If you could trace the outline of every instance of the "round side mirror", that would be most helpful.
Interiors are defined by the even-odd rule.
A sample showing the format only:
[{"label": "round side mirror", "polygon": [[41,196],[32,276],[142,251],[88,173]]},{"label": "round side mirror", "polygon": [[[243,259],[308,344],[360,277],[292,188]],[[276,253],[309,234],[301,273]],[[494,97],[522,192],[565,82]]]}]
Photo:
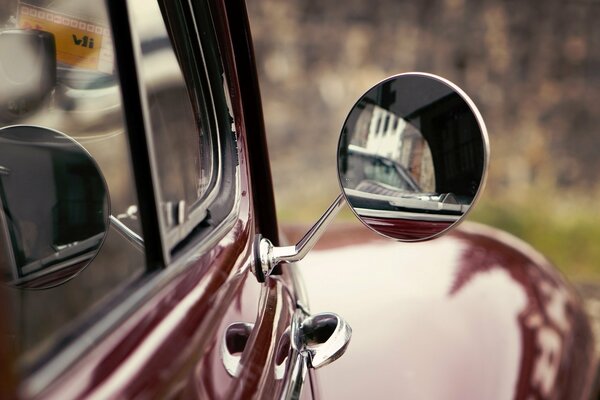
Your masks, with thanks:
[{"label": "round side mirror", "polygon": [[401,241],[421,241],[434,238],[447,231],[463,219],[478,198],[484,185],[489,155],[489,147],[486,129],[482,118],[474,104],[462,90],[452,83],[440,77],[423,73],[405,73],[388,78],[367,91],[352,108],[343,126],[338,146],[338,175],[342,191],[355,214],[368,227],[380,234]]},{"label": "round side mirror", "polygon": [[0,130],[0,273],[4,282],[17,287],[42,289],[59,285],[73,278],[89,264],[98,252],[107,234],[109,223],[109,201],[106,183],[96,163],[83,147],[67,136],[55,131],[35,126],[13,126]]}]

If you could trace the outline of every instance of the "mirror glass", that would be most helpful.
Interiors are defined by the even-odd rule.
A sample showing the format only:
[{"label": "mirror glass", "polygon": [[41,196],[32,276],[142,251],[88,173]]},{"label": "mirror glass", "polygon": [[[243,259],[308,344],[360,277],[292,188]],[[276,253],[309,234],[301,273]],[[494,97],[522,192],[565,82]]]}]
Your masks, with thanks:
[{"label": "mirror glass", "polygon": [[378,84],[361,97],[351,110],[343,126],[338,146],[338,173],[341,187],[348,203],[361,221],[370,228],[384,236],[403,241],[421,241],[436,237],[461,220],[474,203],[482,189],[488,160],[488,143],[486,130],[482,118],[471,100],[457,86],[442,78],[425,73],[408,73],[391,77]]},{"label": "mirror glass", "polygon": [[65,282],[81,272],[91,261],[100,249],[108,229],[110,211],[107,186],[94,160],[83,147],[65,135],[45,128],[30,126],[13,126],[0,130],[0,272],[5,283],[24,288],[49,288]]}]

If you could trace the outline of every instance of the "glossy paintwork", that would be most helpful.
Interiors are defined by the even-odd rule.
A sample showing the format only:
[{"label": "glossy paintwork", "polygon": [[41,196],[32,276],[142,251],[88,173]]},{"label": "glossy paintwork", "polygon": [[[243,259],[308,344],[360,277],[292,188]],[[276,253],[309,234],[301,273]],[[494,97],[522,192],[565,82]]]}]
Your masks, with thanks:
[{"label": "glossy paintwork", "polygon": [[478,225],[464,224],[456,232],[430,242],[407,245],[382,241],[360,225],[344,226],[340,229],[346,239],[337,240],[335,230],[325,237],[323,250],[314,252],[303,261],[302,269],[314,311],[334,309],[353,326],[354,334],[349,350],[340,360],[318,373],[324,398],[339,398],[468,399],[518,399],[539,398],[584,399],[589,397],[593,370],[593,341],[589,325],[576,293],[546,260],[524,243],[504,233]]},{"label": "glossy paintwork", "polygon": [[368,227],[372,227],[375,231],[380,232],[385,235],[402,240],[418,240],[424,237],[429,237],[434,236],[447,229],[451,226],[453,222],[435,221],[412,220],[396,218],[385,218],[362,216],[360,217]]}]

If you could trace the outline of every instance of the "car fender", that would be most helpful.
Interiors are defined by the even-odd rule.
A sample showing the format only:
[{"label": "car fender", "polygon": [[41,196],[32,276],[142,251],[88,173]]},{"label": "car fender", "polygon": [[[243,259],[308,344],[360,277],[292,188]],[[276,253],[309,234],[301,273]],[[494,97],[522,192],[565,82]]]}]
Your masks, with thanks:
[{"label": "car fender", "polygon": [[522,241],[504,232],[477,224],[465,223],[457,230],[437,240],[413,244],[397,243],[381,239],[358,224],[334,229],[323,237],[321,247],[305,258],[300,266],[311,303],[312,312],[333,311],[344,317],[353,328],[353,338],[345,355],[333,364],[318,371],[319,387],[324,398],[400,397],[406,399],[460,399],[555,398],[581,399],[590,397],[595,365],[594,344],[590,326],[577,293],[545,258]]}]

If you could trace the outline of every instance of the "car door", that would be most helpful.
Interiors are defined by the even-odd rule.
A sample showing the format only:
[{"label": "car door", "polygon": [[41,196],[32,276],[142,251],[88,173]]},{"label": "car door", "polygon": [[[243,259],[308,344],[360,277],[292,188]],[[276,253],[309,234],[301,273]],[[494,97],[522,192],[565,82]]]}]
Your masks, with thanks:
[{"label": "car door", "polygon": [[[22,397],[61,398],[238,398],[279,396],[292,374],[289,328],[297,300],[294,279],[287,271],[261,285],[254,276],[254,237],[259,232],[255,199],[247,141],[247,133],[227,30],[225,11],[222,2],[143,1],[78,3],[42,0],[16,3],[2,17],[17,29],[32,28],[55,35],[58,71],[56,87],[37,104],[26,109],[7,106],[1,128],[14,124],[48,127],[76,140],[91,154],[105,177],[110,195],[112,221],[103,244],[93,261],[63,284],[35,291],[8,285],[3,288],[4,307],[10,309],[6,342],[18,375],[7,388]],[[7,52],[2,53],[2,63],[7,63]]]}]

